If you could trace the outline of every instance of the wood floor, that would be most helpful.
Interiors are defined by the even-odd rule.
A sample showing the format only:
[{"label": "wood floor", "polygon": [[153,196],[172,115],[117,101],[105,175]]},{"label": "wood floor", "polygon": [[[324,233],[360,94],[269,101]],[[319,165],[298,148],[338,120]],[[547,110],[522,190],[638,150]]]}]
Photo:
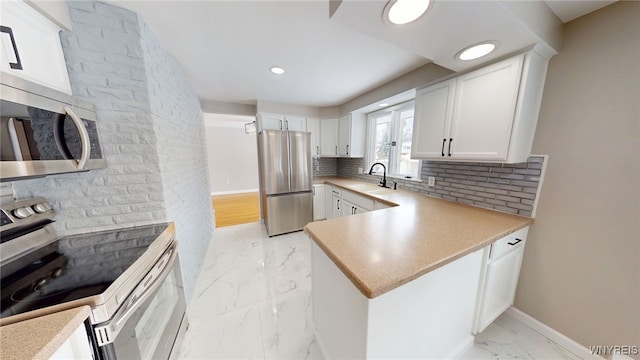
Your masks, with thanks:
[{"label": "wood floor", "polygon": [[258,222],[260,218],[259,192],[252,192],[250,193],[245,193],[225,195],[220,195],[212,196],[212,204],[215,211],[216,227],[222,227],[248,223]]}]

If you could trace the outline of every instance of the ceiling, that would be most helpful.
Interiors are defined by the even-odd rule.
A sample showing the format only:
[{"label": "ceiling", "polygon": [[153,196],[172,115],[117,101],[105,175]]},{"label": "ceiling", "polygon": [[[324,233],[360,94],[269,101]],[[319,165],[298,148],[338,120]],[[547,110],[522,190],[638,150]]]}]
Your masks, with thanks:
[{"label": "ceiling", "polygon": [[[168,52],[177,60],[200,99],[253,105],[258,100],[321,107],[339,105],[412,70],[432,62],[455,71],[460,71],[537,43],[545,43],[553,50],[560,50],[557,34],[562,25],[559,19],[567,21],[606,5],[612,1],[549,1],[549,6],[539,1],[505,1],[483,0],[467,1],[435,0],[433,8],[419,20],[405,27],[389,26],[383,22],[381,14],[386,2],[381,0],[343,0],[331,17],[328,0],[264,1],[136,1],[113,0],[109,2],[141,14]],[[462,48],[483,40],[498,40],[499,46],[495,53],[485,59],[464,63],[452,57]],[[268,69],[275,65],[285,68],[285,75],[273,75]]]}]

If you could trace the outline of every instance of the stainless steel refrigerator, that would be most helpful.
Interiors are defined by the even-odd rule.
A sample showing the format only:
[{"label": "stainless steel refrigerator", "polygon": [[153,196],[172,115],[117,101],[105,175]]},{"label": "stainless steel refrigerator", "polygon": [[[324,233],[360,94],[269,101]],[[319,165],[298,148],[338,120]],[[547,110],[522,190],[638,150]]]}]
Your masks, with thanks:
[{"label": "stainless steel refrigerator", "polygon": [[261,204],[262,214],[269,236],[301,230],[306,224],[312,221],[313,202],[312,183],[312,168],[310,146],[310,133],[285,131],[263,130],[258,136],[259,164],[260,168]]}]

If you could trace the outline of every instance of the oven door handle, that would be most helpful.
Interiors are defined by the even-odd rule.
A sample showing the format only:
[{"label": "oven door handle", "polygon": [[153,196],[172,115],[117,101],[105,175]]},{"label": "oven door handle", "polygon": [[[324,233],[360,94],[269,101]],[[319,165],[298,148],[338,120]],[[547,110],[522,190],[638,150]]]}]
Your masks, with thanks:
[{"label": "oven door handle", "polygon": [[78,162],[77,166],[78,170],[83,170],[86,166],[86,164],[89,158],[91,149],[91,143],[89,134],[82,121],[73,111],[70,107],[66,106],[65,105],[64,109],[69,116],[70,116],[78,130],[79,131],[82,148],[81,158]]},{"label": "oven door handle", "polygon": [[98,346],[103,346],[114,342],[120,331],[122,330],[123,326],[146,300],[153,295],[158,288],[164,281],[172,269],[177,257],[177,241],[174,241],[172,245],[168,248],[160,259],[155,263],[153,267],[129,296],[126,302],[110,320],[95,327],[95,332],[98,343]]}]

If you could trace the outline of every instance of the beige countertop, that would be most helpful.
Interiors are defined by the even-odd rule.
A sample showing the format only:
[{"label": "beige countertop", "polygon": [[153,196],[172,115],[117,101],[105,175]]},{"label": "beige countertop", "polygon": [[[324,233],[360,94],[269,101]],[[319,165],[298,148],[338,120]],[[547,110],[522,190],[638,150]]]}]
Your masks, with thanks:
[{"label": "beige countertop", "polygon": [[0,327],[0,358],[9,360],[10,359],[49,359],[74,332],[89,316],[90,312],[90,306],[79,307],[42,316],[6,325]]},{"label": "beige countertop", "polygon": [[372,299],[457,259],[486,246],[499,239],[532,223],[533,219],[434,198],[415,192],[400,190],[383,189],[373,184],[357,180],[337,177],[322,177],[314,179],[315,184],[323,183],[340,187],[394,206],[385,209],[310,223],[303,229],[365,296]]}]

